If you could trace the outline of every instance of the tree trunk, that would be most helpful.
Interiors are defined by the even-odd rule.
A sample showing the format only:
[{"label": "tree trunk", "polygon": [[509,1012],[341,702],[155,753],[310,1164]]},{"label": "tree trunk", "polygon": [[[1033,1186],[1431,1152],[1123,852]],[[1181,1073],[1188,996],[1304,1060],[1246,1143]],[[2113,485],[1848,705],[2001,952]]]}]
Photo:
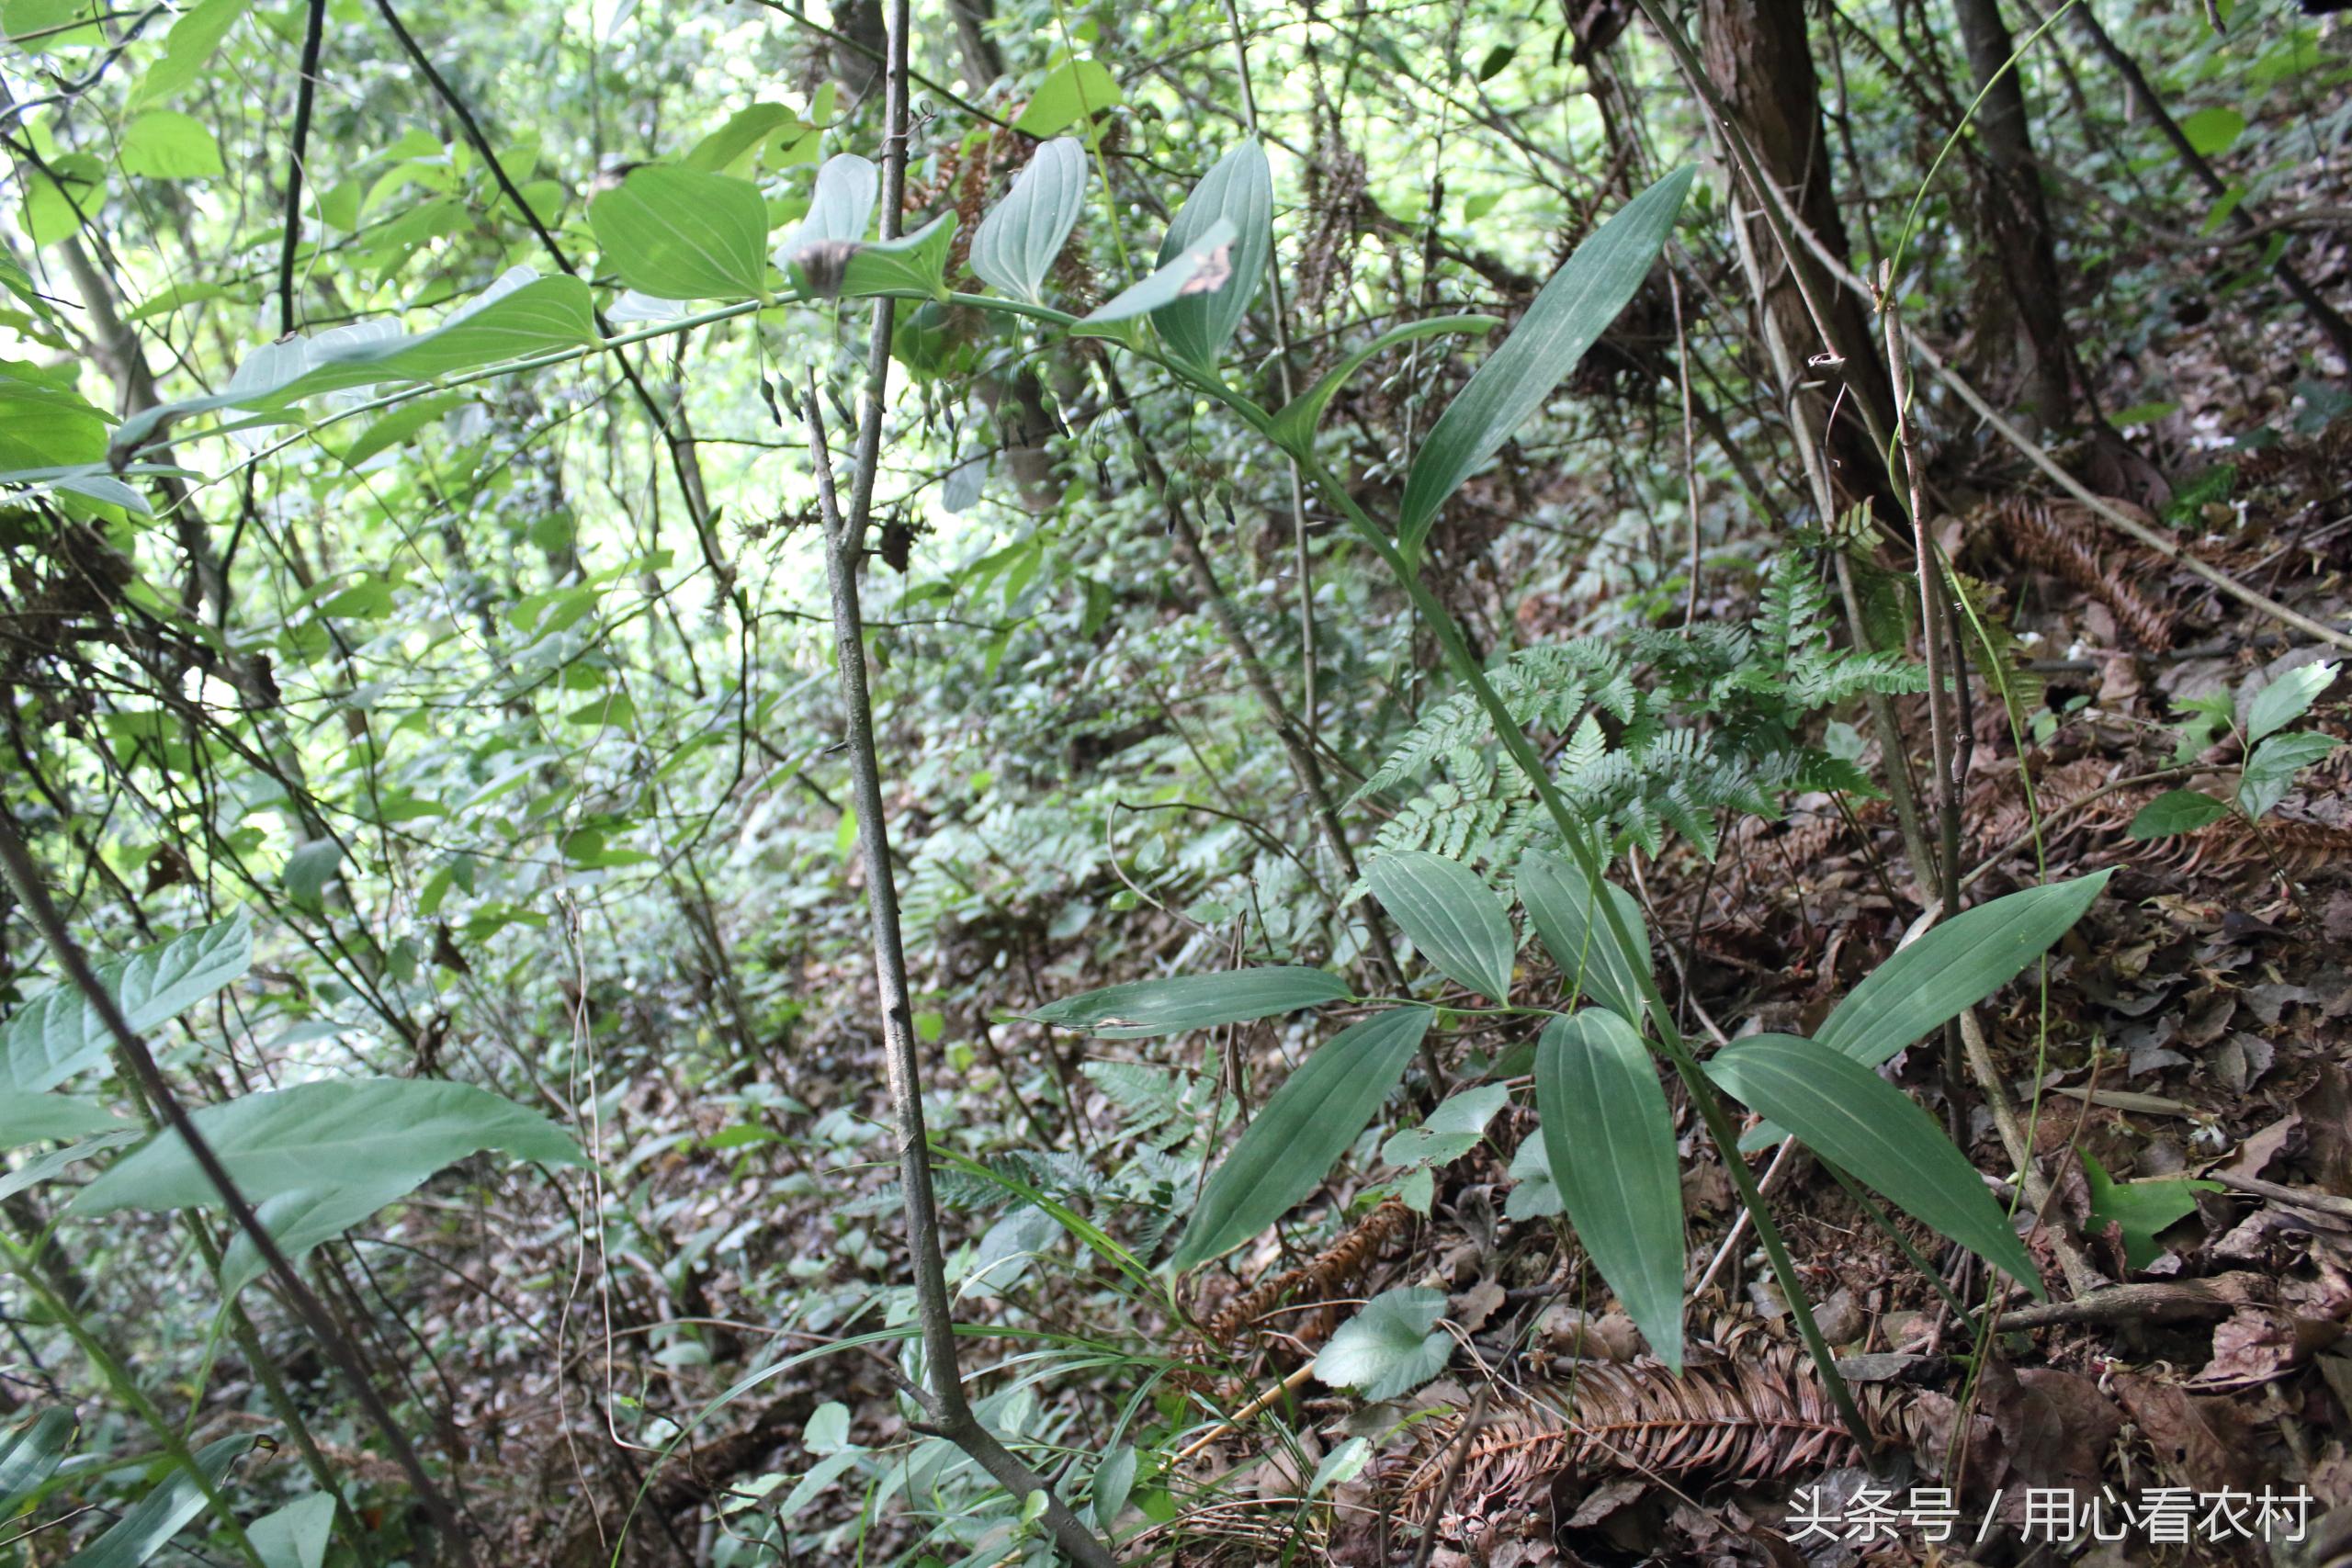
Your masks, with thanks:
[{"label": "tree trunk", "polygon": [[[1835,200],[1815,70],[1809,46],[1804,0],[1702,0],[1702,53],[1707,73],[1747,137],[1767,175],[1787,196],[1789,206],[1832,254],[1850,255],[1850,244]],[[1767,282],[1761,309],[1764,330],[1777,335],[1800,367],[1826,353],[1843,359],[1842,367],[1822,367],[1801,395],[1812,405],[1799,428],[1826,429],[1833,478],[1841,501],[1884,502],[1886,516],[1895,516],[1895,502],[1871,428],[1892,430],[1892,396],[1860,300],[1834,283],[1801,244],[1794,256],[1781,254],[1767,223],[1750,210],[1746,233]],[[1807,296],[1821,308],[1818,321]]]},{"label": "tree trunk", "polygon": [[1972,85],[1981,96],[1975,122],[1987,167],[1983,237],[1993,252],[2030,351],[2035,411],[2045,429],[2062,427],[2072,420],[2079,375],[2075,348],[2065,321],[2064,293],[2018,73],[2008,66],[2016,46],[1996,0],[1953,0],[1953,8],[1971,69]]}]

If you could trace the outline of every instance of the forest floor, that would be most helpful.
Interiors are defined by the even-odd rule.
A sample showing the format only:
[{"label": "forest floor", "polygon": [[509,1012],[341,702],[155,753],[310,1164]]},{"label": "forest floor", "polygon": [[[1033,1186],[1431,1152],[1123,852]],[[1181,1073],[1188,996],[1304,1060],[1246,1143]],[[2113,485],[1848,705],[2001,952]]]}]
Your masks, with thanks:
[{"label": "forest floor", "polygon": [[[1811,1158],[1794,1152],[1769,1165],[1793,1253],[1882,1446],[1867,1465],[1801,1359],[1791,1322],[1679,1089],[1699,1356],[1682,1379],[1667,1376],[1550,1223],[1505,1218],[1506,1157],[1533,1118],[1510,1111],[1485,1148],[1442,1171],[1430,1219],[1379,1206],[1314,1258],[1273,1237],[1202,1286],[1191,1323],[1127,1325],[1165,1354],[1222,1357],[1242,1375],[1211,1382],[1227,1409],[1288,1383],[1295,1446],[1268,1445],[1255,1429],[1193,1446],[1183,1468],[1218,1495],[1137,1544],[1182,1563],[1271,1562],[1304,1539],[1333,1562],[1408,1562],[1433,1519],[1439,1565],[1918,1562],[1917,1531],[1874,1536],[1867,1517],[1953,1503],[1958,1523],[1937,1562],[2331,1562],[2352,1534],[2352,749],[2309,773],[2257,827],[2232,818],[2171,839],[2130,837],[2138,811],[2170,789],[2232,795],[2244,752],[2233,738],[2183,743],[2184,702],[2220,695],[2234,705],[2322,654],[2005,469],[1949,478],[1953,492],[1989,496],[1947,521],[1945,543],[2015,631],[2027,687],[2007,708],[1978,684],[1961,835],[1973,902],[2041,880],[2112,869],[2108,891],[2050,960],[1979,1012],[2000,1088],[2054,1186],[2029,1238],[2053,1299],[2001,1294],[1979,1357],[1986,1280],[1917,1224],[1885,1232]],[[1733,833],[1715,864],[1672,852],[1639,877],[1670,998],[1699,1030],[1805,1030],[1902,941],[1918,908],[1883,804],[1849,815],[1824,797]],[[2352,429],[2325,399],[2207,355],[2211,329],[2184,333],[2170,379],[2180,405],[2138,435],[2178,475],[2226,459],[2235,479],[2175,499],[2173,520],[2207,562],[2315,616],[2352,610]],[[836,1355],[778,1377],[712,1425],[653,1490],[650,1517],[684,1516],[744,1472],[807,1469],[797,1434],[819,1401],[849,1404],[863,1432],[894,1427],[892,1379],[877,1362]],[[1366,1408],[1295,1377],[1349,1305],[1401,1283],[1444,1289],[1461,1344],[1448,1374],[1401,1404]],[[549,1407],[536,1494],[512,1522],[517,1561],[605,1562]],[[1981,1078],[1928,1044],[1891,1068],[1990,1171],[2015,1169]],[[773,1248],[837,1253],[838,1172],[763,1223]],[[657,1309],[720,1324],[718,1359],[746,1354],[760,1306],[699,1277]],[[1384,1439],[1384,1457],[1338,1490],[1329,1523],[1295,1506],[1306,1469],[1352,1435]],[[875,1082],[862,1032],[851,1026],[809,1040],[804,1078]],[[657,1202],[722,1207],[704,1158],[675,1157],[650,1177]],[[2047,1511],[2060,1488],[2081,1528],[2094,1506],[2129,1540],[2059,1549]],[[2169,1487],[2195,1496],[2183,1543],[2151,1545],[2149,1526]],[[1003,969],[1006,1012],[1043,1001],[1028,950]],[[1014,1058],[1071,1048],[1017,1023],[989,1040]],[[2352,739],[2352,703],[2327,695],[2301,726]],[[2292,433],[2261,453],[2226,451],[2227,436],[2268,423]],[[656,1087],[634,1111],[650,1125],[694,1116]],[[1371,1178],[1341,1168],[1327,1196],[1336,1214]],[[639,1529],[646,1562],[662,1561],[659,1532]],[[2028,780],[2011,722],[2032,732]],[[2266,1493],[2286,1508],[2261,1540]],[[1905,1251],[1942,1270],[1951,1297]]]}]

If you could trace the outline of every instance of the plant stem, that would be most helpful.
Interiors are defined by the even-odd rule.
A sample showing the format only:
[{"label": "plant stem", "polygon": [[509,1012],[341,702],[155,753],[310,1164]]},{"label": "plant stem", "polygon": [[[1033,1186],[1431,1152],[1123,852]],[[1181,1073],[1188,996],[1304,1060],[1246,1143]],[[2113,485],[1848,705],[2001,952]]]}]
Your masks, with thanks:
[{"label": "plant stem", "polygon": [[[807,397],[808,433],[825,537],[824,555],[881,1013],[886,1062],[928,1388],[914,1392],[939,1434],[959,1448],[1018,1500],[1044,1493],[1044,1518],[1063,1552],[1086,1568],[1107,1568],[1116,1560],[1046,1481],[1001,1443],[973,1410],[962,1380],[944,1268],[922,1096],[923,1076],[915,1032],[866,671],[863,620],[857,581],[878,470],[895,305],[888,297],[876,300],[863,407],[845,513],[837,492],[812,371]],[[886,242],[899,232],[909,139],[909,0],[888,0],[881,233]]]}]

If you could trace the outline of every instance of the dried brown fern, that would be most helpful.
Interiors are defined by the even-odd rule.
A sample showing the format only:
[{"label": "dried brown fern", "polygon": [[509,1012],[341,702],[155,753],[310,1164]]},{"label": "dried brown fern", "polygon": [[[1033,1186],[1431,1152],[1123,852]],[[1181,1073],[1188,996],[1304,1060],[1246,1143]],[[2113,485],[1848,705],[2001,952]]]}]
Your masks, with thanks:
[{"label": "dried brown fern", "polygon": [[2173,644],[2172,616],[2149,602],[2114,562],[2091,543],[2080,523],[2079,508],[2034,497],[2013,496],[1993,504],[1988,511],[2003,535],[2027,563],[2058,577],[2103,603],[2135,640],[2151,652],[2167,650]]},{"label": "dried brown fern", "polygon": [[[1808,1365],[1792,1347],[1770,1345],[1689,1363],[1679,1376],[1654,1360],[1574,1363],[1574,1377],[1511,1385],[1491,1401],[1443,1503],[1440,1529],[1453,1535],[1465,1520],[1486,1520],[1539,1502],[1558,1480],[1614,1474],[1668,1480],[1770,1481],[1860,1459],[1856,1446]],[[1441,1489],[1464,1416],[1428,1423],[1394,1493],[1399,1513],[1425,1518]],[[1855,1391],[1865,1420],[1878,1441],[1915,1445],[1927,1435],[1929,1418],[1913,1409],[1912,1390],[1871,1386]]]},{"label": "dried brown fern", "polygon": [[1276,1306],[1289,1300],[1323,1301],[1343,1294],[1387,1242],[1411,1221],[1411,1212],[1393,1199],[1379,1205],[1330,1247],[1299,1268],[1288,1269],[1264,1280],[1221,1309],[1203,1325],[1205,1337],[1216,1344],[1230,1346],[1241,1333]]}]

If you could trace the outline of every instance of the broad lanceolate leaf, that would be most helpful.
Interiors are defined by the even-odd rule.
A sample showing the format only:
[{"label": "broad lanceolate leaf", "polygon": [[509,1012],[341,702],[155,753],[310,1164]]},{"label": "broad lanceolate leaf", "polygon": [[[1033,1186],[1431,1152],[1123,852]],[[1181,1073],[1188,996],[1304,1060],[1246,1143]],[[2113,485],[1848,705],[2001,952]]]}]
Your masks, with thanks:
[{"label": "broad lanceolate leaf", "polygon": [[[138,1568],[151,1560],[177,1532],[204,1510],[205,1494],[194,1477],[175,1468],[102,1535],[66,1562],[65,1568]],[[259,1438],[242,1435],[219,1438],[194,1453],[195,1466],[216,1488],[232,1465],[259,1444]]]},{"label": "broad lanceolate leaf", "polygon": [[[151,1030],[245,974],[252,960],[251,929],[240,914],[147,948],[129,958],[99,966],[96,975],[134,1031]],[[0,1093],[30,1095],[48,1089],[105,1060],[112,1045],[111,1035],[74,987],[61,984],[20,1007],[0,1030]]]},{"label": "broad lanceolate leaf", "polygon": [[606,264],[628,287],[658,299],[736,300],[761,298],[769,288],[766,206],[757,186],[747,180],[678,166],[643,165],[630,171],[619,186],[593,197],[587,214]]},{"label": "broad lanceolate leaf", "polygon": [[858,244],[848,253],[842,274],[840,295],[850,299],[912,288],[944,300],[947,294],[944,275],[956,221],[954,212],[938,215],[916,232],[892,240]]},{"label": "broad lanceolate leaf", "polygon": [[1409,550],[1419,547],[1446,500],[1536,411],[1629,301],[1666,242],[1696,171],[1686,167],[1669,175],[1635,197],[1583,243],[1539,292],[1510,338],[1486,362],[1440,418],[1412,464],[1400,510],[1400,540]]},{"label": "broad lanceolate leaf", "polygon": [[142,1134],[139,1130],[130,1129],[104,1133],[26,1160],[0,1177],[0,1201],[51,1179],[71,1167],[100,1154],[138,1141]]},{"label": "broad lanceolate leaf", "polygon": [[1402,1288],[1383,1292],[1336,1331],[1314,1364],[1316,1376],[1328,1384],[1358,1388],[1368,1400],[1398,1398],[1433,1379],[1448,1362],[1454,1343],[1449,1335],[1432,1331],[1446,1304],[1443,1292],[1422,1288]]},{"label": "broad lanceolate leaf", "polygon": [[[315,1247],[340,1235],[410,1192],[424,1178],[405,1166],[377,1180],[333,1180],[322,1186],[279,1193],[256,1204],[256,1214],[288,1261],[297,1261]],[[231,1299],[266,1271],[267,1266],[249,1235],[241,1229],[232,1231],[220,1265],[220,1281],[224,1299]]]},{"label": "broad lanceolate leaf", "polygon": [[817,170],[808,210],[774,254],[778,269],[787,268],[807,247],[821,244],[862,243],[871,223],[880,187],[880,171],[871,161],[854,153],[836,153]]},{"label": "broad lanceolate leaf", "polygon": [[1218,291],[1230,285],[1233,277],[1231,253],[1235,231],[1230,222],[1222,221],[1208,228],[1188,249],[1086,315],[1070,332],[1077,336],[1125,336],[1124,322],[1156,310],[1183,296]]},{"label": "broad lanceolate leaf", "polygon": [[1498,1004],[1508,1000],[1516,944],[1503,908],[1477,874],[1457,862],[1419,850],[1386,853],[1365,867],[1365,883],[1425,958],[1458,983]]},{"label": "broad lanceolate leaf", "polygon": [[1499,318],[1479,315],[1455,315],[1431,318],[1401,325],[1381,334],[1349,355],[1311,388],[1284,405],[1273,417],[1272,434],[1278,444],[1303,456],[1308,452],[1321,415],[1337,391],[1368,361],[1389,349],[1419,338],[1448,333],[1482,334],[1501,324]]},{"label": "broad lanceolate leaf", "polygon": [[[361,1078],[317,1082],[249,1095],[195,1111],[197,1126],[249,1201],[261,1202],[282,1194],[333,1185],[351,1189],[408,1176],[412,1186],[448,1164],[490,1147],[523,1159],[559,1166],[582,1162],[574,1140],[543,1116],[474,1086],[436,1080]],[[117,1163],[80,1192],[72,1207],[85,1214],[133,1206],[158,1211],[218,1203],[218,1194],[176,1134],[167,1133]]]},{"label": "broad lanceolate leaf", "polygon": [[248,355],[223,392],[152,408],[123,421],[114,433],[110,450],[118,457],[134,450],[179,419],[224,408],[277,412],[317,394],[371,385],[424,382],[516,358],[588,344],[596,333],[588,286],[572,276],[536,278],[527,268],[513,268],[492,289],[433,330],[408,335],[374,330],[372,323],[264,345]]},{"label": "broad lanceolate leaf", "polygon": [[2021,891],[1973,908],[1932,929],[1891,957],[1849,994],[1816,1032],[1817,1043],[1870,1067],[1883,1062],[2004,986],[2071,928],[2103,889],[2111,872],[2105,872]]},{"label": "broad lanceolate leaf", "polygon": [[16,1429],[0,1446],[0,1519],[12,1519],[58,1467],[76,1424],[70,1409],[53,1406],[41,1412],[33,1421]]},{"label": "broad lanceolate leaf", "polygon": [[1018,176],[1005,197],[982,219],[970,247],[970,265],[978,277],[1010,296],[1042,303],[1042,286],[1080,214],[1088,175],[1086,151],[1076,139],[1063,137],[1042,144]]},{"label": "broad lanceolate leaf", "polygon": [[1155,323],[1174,357],[1198,367],[1213,367],[1254,299],[1264,276],[1272,247],[1272,175],[1263,149],[1253,140],[1245,140],[1228,152],[1198,184],[1169,228],[1158,257],[1162,267],[1189,251],[1219,224],[1230,224],[1234,236],[1229,260],[1230,280],[1215,291],[1183,295],[1155,311]]},{"label": "broad lanceolate leaf", "polygon": [[1975,1170],[1925,1111],[1853,1056],[1811,1039],[1767,1033],[1740,1040],[1708,1060],[1706,1073],[1725,1092],[1789,1130],[1815,1152],[1881,1192],[1944,1237],[1973,1250],[2041,1296],[2042,1287],[2027,1252]]},{"label": "broad lanceolate leaf", "polygon": [[[1580,991],[1640,1031],[1645,1018],[1643,980],[1651,971],[1649,940],[1640,907],[1629,893],[1604,882],[1598,895],[1580,869],[1544,851],[1531,851],[1521,857],[1514,882],[1538,936],[1571,987],[1571,996]],[[1629,956],[1616,941],[1596,901],[1607,897],[1628,932],[1641,944],[1638,954]]]},{"label": "broad lanceolate leaf", "polygon": [[11,1148],[37,1141],[73,1139],[89,1134],[126,1128],[126,1124],[94,1102],[56,1094],[19,1094],[0,1089],[0,1148]]},{"label": "broad lanceolate leaf", "polygon": [[332,1530],[335,1500],[326,1493],[312,1493],[258,1519],[247,1527],[248,1537],[266,1568],[322,1568]]},{"label": "broad lanceolate leaf", "polygon": [[2154,798],[2135,815],[2128,829],[2128,836],[2136,840],[2151,840],[2192,831],[2230,814],[2227,803],[2195,790],[2172,790]]},{"label": "broad lanceolate leaf", "polygon": [[1328,971],[1302,966],[1272,966],[1125,983],[1056,1001],[1029,1015],[1036,1021],[1107,1038],[1141,1038],[1259,1019],[1341,999],[1351,994],[1344,981]]},{"label": "broad lanceolate leaf", "polygon": [[249,9],[250,0],[205,0],[181,14],[166,36],[164,54],[138,80],[130,96],[130,107],[136,108],[165,101],[196,81],[233,23]]},{"label": "broad lanceolate leaf", "polygon": [[1588,1010],[1550,1022],[1539,1042],[1534,1076],[1544,1146],[1568,1218],[1592,1260],[1662,1361],[1679,1371],[1681,1362],[1685,1235],[1679,1168],[1670,1112],[1650,1054],[1631,1024],[1612,1011]]},{"label": "broad lanceolate leaf", "polygon": [[1123,102],[1123,94],[1109,69],[1096,60],[1081,59],[1067,61],[1049,73],[1014,123],[1014,130],[1034,137],[1050,137],[1075,123],[1086,126],[1091,142],[1093,118]]},{"label": "broad lanceolate leaf", "polygon": [[1427,1008],[1413,1006],[1385,1010],[1349,1028],[1316,1050],[1269,1100],[1209,1179],[1170,1267],[1181,1271],[1219,1256],[1261,1232],[1319,1186],[1341,1154],[1361,1134],[1406,1070],[1434,1017]]}]

